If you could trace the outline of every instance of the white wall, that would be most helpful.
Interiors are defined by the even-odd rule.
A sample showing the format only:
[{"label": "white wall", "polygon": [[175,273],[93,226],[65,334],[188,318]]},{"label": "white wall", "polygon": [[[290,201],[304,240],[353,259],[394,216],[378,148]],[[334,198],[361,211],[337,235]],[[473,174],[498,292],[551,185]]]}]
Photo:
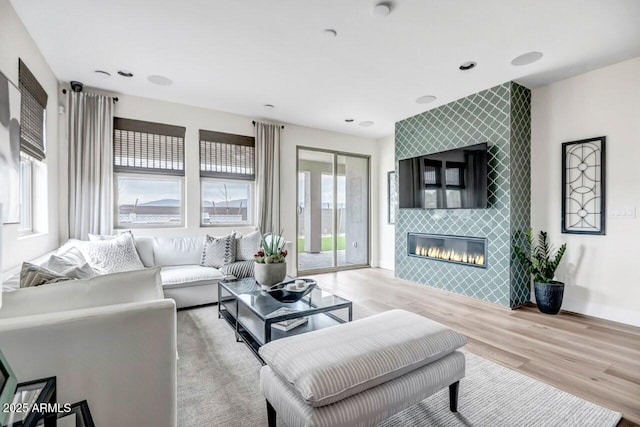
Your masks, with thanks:
[{"label": "white wall", "polygon": [[57,247],[59,240],[59,233],[57,217],[58,207],[58,83],[53,73],[15,12],[9,1],[0,0],[0,70],[14,84],[18,85],[18,59],[21,58],[38,80],[48,94],[46,139],[47,157],[43,165],[39,169],[41,173],[37,180],[34,207],[34,226],[36,234],[20,237],[17,232],[18,226],[14,224],[2,226],[3,235],[2,269],[6,270],[19,265],[22,261],[35,258]]},{"label": "white wall", "polygon": [[557,277],[566,283],[563,309],[640,326],[640,219],[623,219],[607,217],[606,236],[560,234],[561,190],[561,143],[606,135],[606,205],[609,212],[617,208],[640,208],[640,181],[638,177],[640,153],[640,57],[536,89],[532,90],[532,228],[547,230],[554,244],[568,243],[568,249]]},{"label": "white wall", "polygon": [[[164,123],[186,127],[185,146],[186,188],[186,222],[184,227],[174,228],[134,229],[134,234],[172,236],[206,234],[218,235],[228,233],[233,229],[247,231],[253,228],[200,227],[199,135],[200,129],[250,136],[254,136],[253,119],[249,117],[208,109],[139,97],[117,94],[119,99],[115,108],[115,116]],[[377,161],[377,149],[375,140],[286,124],[281,136],[281,221],[286,240],[295,241],[296,223],[296,192],[297,188],[296,165],[296,146],[314,147],[368,155],[371,156],[372,175],[375,176]],[[372,231],[377,229],[377,181],[372,178]],[[60,212],[64,238],[69,235],[66,223],[66,208],[62,208]],[[377,260],[377,237],[372,232],[372,260]],[[295,252],[288,259],[290,266],[296,265]],[[66,154],[61,159],[61,167],[66,170]],[[66,153],[66,138],[63,138],[61,152]],[[66,115],[62,120],[66,121]]]},{"label": "white wall", "polygon": [[378,265],[382,268],[393,270],[395,259],[395,242],[394,225],[388,224],[388,217],[387,206],[388,202],[387,185],[387,172],[391,171],[395,169],[395,135],[391,135],[377,140],[378,150],[378,169],[379,173],[377,177],[378,187],[378,193],[380,202],[377,209],[379,217],[378,230],[379,245],[378,246]]}]

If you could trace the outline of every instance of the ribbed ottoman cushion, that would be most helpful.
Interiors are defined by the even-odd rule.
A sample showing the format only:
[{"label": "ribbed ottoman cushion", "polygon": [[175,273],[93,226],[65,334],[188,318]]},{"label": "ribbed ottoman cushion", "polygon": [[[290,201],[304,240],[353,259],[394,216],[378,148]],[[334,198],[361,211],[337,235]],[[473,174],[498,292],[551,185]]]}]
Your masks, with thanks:
[{"label": "ribbed ottoman cushion", "polygon": [[405,375],[342,400],[331,405],[315,408],[309,405],[278,375],[267,366],[263,367],[260,372],[260,383],[263,394],[276,410],[287,426],[298,426],[317,427],[321,426],[342,427],[357,427],[372,426],[417,403],[464,377],[465,371],[465,355],[456,351],[430,364],[417,369]]},{"label": "ribbed ottoman cushion", "polygon": [[260,348],[259,353],[267,364],[299,393],[300,397],[311,406],[319,407],[333,403],[403,375],[443,357],[466,343],[465,337],[441,324],[405,310],[392,310],[368,318],[308,333],[273,341]]}]

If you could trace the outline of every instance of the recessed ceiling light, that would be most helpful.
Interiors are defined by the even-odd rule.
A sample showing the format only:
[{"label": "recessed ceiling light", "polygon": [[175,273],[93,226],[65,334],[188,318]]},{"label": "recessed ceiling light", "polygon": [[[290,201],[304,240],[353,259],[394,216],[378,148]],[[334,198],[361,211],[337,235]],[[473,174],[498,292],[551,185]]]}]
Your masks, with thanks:
[{"label": "recessed ceiling light", "polygon": [[375,18],[380,18],[388,16],[390,14],[391,8],[389,3],[384,2],[378,4],[373,8],[371,12],[372,16],[377,17]]},{"label": "recessed ceiling light", "polygon": [[427,104],[432,102],[436,100],[437,98],[434,96],[430,95],[427,95],[417,98],[415,102],[419,104]]},{"label": "recessed ceiling light", "polygon": [[133,73],[130,72],[125,70],[119,70],[117,73],[121,76],[131,78],[129,77],[133,77]]},{"label": "recessed ceiling light", "polygon": [[159,75],[151,75],[147,77],[147,80],[152,83],[163,86],[167,86],[172,84],[173,82],[169,78]]},{"label": "recessed ceiling light", "polygon": [[274,105],[270,104],[264,104],[264,107],[270,109],[274,109],[275,107]]},{"label": "recessed ceiling light", "polygon": [[477,63],[473,61],[468,61],[459,66],[459,68],[460,70],[465,71],[469,70],[475,67],[476,67]]},{"label": "recessed ceiling light", "polygon": [[359,123],[359,125],[365,127],[369,127],[374,125],[374,122],[372,121],[363,121]]},{"label": "recessed ceiling light", "polygon": [[333,38],[337,36],[337,31],[333,29],[325,29],[323,32],[323,34],[329,38]]},{"label": "recessed ceiling light", "polygon": [[530,64],[537,61],[542,58],[543,54],[540,52],[535,51],[531,51],[521,55],[515,58],[510,63],[515,66],[521,66]]},{"label": "recessed ceiling light", "polygon": [[344,122],[350,123],[354,122],[354,119],[352,118],[348,118],[344,120],[346,121]]},{"label": "recessed ceiling light", "polygon": [[94,72],[96,76],[97,77],[101,79],[106,79],[110,77],[111,75],[109,72],[101,70],[95,70]]}]

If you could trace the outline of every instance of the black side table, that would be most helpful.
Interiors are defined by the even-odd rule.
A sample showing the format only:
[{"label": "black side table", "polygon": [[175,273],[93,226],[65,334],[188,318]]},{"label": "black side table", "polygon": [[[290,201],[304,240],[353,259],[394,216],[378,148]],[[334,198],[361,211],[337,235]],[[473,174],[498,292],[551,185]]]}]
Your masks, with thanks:
[{"label": "black side table", "polygon": [[58,425],[68,425],[78,427],[95,427],[95,426],[87,401],[84,400],[73,404],[72,403],[70,412],[62,412],[58,413],[57,419],[59,423]]},{"label": "black side table", "polygon": [[45,427],[56,427],[56,422],[57,414],[48,411],[48,407],[55,407],[56,397],[56,377],[50,377],[17,384],[13,402],[10,404],[8,413],[5,418],[5,423],[3,427],[33,427],[37,425],[42,425]]}]

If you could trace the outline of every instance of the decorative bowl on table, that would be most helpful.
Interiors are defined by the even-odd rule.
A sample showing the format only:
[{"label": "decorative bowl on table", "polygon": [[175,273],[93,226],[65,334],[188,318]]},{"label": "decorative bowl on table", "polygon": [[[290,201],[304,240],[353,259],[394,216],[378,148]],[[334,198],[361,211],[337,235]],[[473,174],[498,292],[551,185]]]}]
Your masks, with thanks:
[{"label": "decorative bowl on table", "polygon": [[311,292],[316,287],[317,283],[314,279],[298,278],[276,284],[267,289],[266,292],[275,299],[280,302],[287,303],[293,303],[298,301]]}]

